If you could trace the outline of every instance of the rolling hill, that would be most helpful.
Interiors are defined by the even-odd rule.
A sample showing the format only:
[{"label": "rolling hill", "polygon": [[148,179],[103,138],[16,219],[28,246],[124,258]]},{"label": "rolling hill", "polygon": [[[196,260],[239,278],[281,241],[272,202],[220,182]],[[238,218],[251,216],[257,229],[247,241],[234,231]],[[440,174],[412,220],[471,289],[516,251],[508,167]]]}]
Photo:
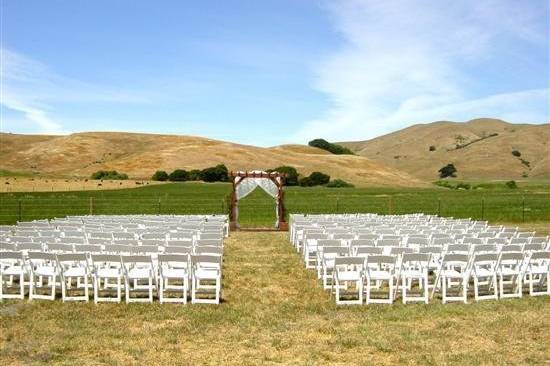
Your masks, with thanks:
[{"label": "rolling hill", "polygon": [[332,178],[339,178],[361,186],[420,186],[425,184],[408,174],[383,165],[361,156],[351,156],[333,155],[317,148],[299,145],[287,145],[265,148],[237,144],[198,137],[185,136],[108,132],[90,132],[59,136],[0,134],[0,169],[14,172],[31,173],[53,176],[87,178],[97,170],[116,170],[126,173],[132,178],[149,178],[157,170],[171,171],[177,168],[188,169],[199,169],[223,163],[231,170],[269,169],[282,165],[290,165],[296,167],[300,174],[308,174],[314,171],[321,171],[330,174]]},{"label": "rolling hill", "polygon": [[[457,169],[457,178],[470,180],[485,179],[541,179],[550,178],[550,124],[535,125],[529,124],[513,124],[500,120],[483,118],[462,123],[443,121],[416,125],[366,141],[346,142],[339,143],[351,149],[357,154],[369,158],[376,162],[410,174],[419,179],[431,181],[438,179],[438,169],[449,163],[453,163]],[[514,150],[519,152],[520,156],[512,155]]]}]

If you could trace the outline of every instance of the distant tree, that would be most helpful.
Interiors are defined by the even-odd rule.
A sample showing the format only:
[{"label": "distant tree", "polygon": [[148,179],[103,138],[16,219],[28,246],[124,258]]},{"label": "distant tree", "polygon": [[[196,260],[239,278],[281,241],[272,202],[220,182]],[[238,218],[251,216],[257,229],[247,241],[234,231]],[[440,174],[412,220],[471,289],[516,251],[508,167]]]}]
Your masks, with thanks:
[{"label": "distant tree", "polygon": [[443,167],[438,171],[439,173],[440,178],[455,177],[456,177],[456,174],[457,170],[454,165],[455,164],[450,163]]},{"label": "distant tree", "polygon": [[275,171],[281,173],[286,173],[287,175],[286,179],[285,180],[285,185],[290,186],[294,186],[298,185],[298,173],[296,169],[294,167],[290,166],[281,166],[274,169],[270,169],[266,172],[271,172]]},{"label": "distant tree", "polygon": [[330,152],[338,155],[345,154],[354,155],[354,154],[350,149],[337,144],[331,143],[323,139],[315,139],[311,141],[309,141],[308,145],[312,147],[316,147]]},{"label": "distant tree", "polygon": [[518,187],[515,181],[513,180],[506,182],[505,184],[507,188],[512,189],[517,189]]},{"label": "distant tree", "polygon": [[188,181],[199,181],[201,178],[201,170],[197,169],[193,169],[188,172]]},{"label": "distant tree", "polygon": [[310,181],[313,186],[318,185],[323,185],[329,183],[330,179],[330,176],[326,174],[319,172],[312,172],[309,177]]},{"label": "distant tree", "polygon": [[222,164],[216,165],[218,166],[207,168],[202,170],[200,174],[201,180],[208,182],[225,182],[229,180],[229,173],[227,167]]},{"label": "distant tree", "polygon": [[153,174],[152,179],[152,180],[157,181],[164,181],[168,180],[169,176],[166,172],[167,171],[157,171]]},{"label": "distant tree", "polygon": [[303,187],[311,187],[313,185],[309,176],[306,176],[299,179],[299,185]]},{"label": "distant tree", "polygon": [[429,148],[430,153],[431,152],[436,150],[436,147],[433,145],[432,144]]},{"label": "distant tree", "polygon": [[96,172],[91,175],[91,179],[98,180],[102,179],[109,180],[126,180],[128,179],[128,175],[124,173],[120,173],[115,170],[109,171],[101,170]]},{"label": "distant tree", "polygon": [[512,153],[513,156],[517,157],[521,157],[521,152],[517,150],[513,150]]},{"label": "distant tree", "polygon": [[180,169],[176,169],[171,173],[169,175],[168,180],[173,181],[186,181],[188,178],[188,172],[184,170]]}]

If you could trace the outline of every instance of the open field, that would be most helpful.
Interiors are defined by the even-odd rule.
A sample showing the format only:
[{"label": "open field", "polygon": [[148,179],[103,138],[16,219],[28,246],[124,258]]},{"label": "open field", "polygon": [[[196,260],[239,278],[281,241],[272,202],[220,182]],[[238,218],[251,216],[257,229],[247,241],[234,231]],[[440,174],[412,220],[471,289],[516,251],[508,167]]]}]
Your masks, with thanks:
[{"label": "open field", "polygon": [[0,305],[0,364],[13,365],[40,363],[63,364],[178,364],[247,365],[278,364],[307,365],[434,364],[470,365],[475,364],[544,364],[549,359],[550,327],[550,300],[546,297],[503,300],[467,304],[441,304],[438,298],[428,305],[396,303],[390,306],[337,307],[327,293],[322,290],[313,273],[304,270],[299,257],[288,242],[284,233],[264,233],[236,232],[227,240],[224,257],[223,302],[218,306],[151,304],[85,304],[53,302],[5,302]]},{"label": "open field", "polygon": [[[507,189],[497,184],[488,184],[485,189],[465,191],[435,187],[431,188],[349,188],[343,189],[287,187],[285,202],[288,213],[342,213],[373,212],[383,214],[421,212],[445,216],[464,217],[509,223],[538,222],[543,229],[550,220],[550,184],[520,184],[520,189]],[[81,214],[157,214],[228,213],[228,200],[231,190],[230,184],[174,183],[129,189],[96,191],[5,193],[0,195],[0,223],[14,223],[19,219],[28,220]],[[240,221],[243,226],[272,226],[275,221],[275,202],[262,191],[258,189],[240,202]]]},{"label": "open field", "polygon": [[162,184],[163,182],[154,181],[132,180],[102,180],[80,179],[72,179],[22,176],[16,177],[0,177],[0,192],[4,193],[17,192],[62,192],[92,190],[125,189],[138,187],[142,185],[149,185]]}]

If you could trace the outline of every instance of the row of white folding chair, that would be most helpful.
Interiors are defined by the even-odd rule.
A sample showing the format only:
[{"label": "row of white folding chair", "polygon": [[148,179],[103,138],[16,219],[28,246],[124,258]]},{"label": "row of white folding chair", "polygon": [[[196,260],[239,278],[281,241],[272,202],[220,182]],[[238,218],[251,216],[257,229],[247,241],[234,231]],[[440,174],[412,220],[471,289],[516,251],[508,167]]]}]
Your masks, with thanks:
[{"label": "row of white folding chair", "polygon": [[[22,252],[2,252],[0,256],[1,264],[1,281],[0,298],[24,298],[24,288],[27,283],[29,287],[29,299],[55,299],[57,283],[61,284],[63,301],[76,300],[88,301],[89,277],[93,277],[94,301],[121,301],[122,280],[125,280],[126,302],[143,301],[153,302],[153,288],[159,285],[158,294],[161,302],[187,302],[187,293],[189,289],[189,279],[192,283],[191,294],[193,303],[219,303],[221,284],[221,256],[211,255],[161,254],[158,258],[158,269],[150,255],[142,255],[92,254],[90,258],[83,253],[58,254],[43,252],[30,252],[26,258]],[[8,275],[10,279],[6,284],[13,284],[13,277],[19,277],[19,294],[3,294],[4,280]],[[183,290],[183,298],[165,298],[165,290]],[[215,290],[213,299],[204,299],[196,296],[204,289]],[[118,293],[116,297],[100,297],[99,292],[114,287]],[[148,299],[132,298],[130,292],[142,290],[148,290]],[[85,292],[79,296],[69,296],[68,291],[73,287],[73,279],[76,280],[76,289]],[[37,289],[45,286],[43,279],[48,280],[49,295],[38,294]],[[181,285],[170,284],[170,280],[181,279]],[[147,280],[147,285],[143,286],[137,282]],[[116,279],[116,285],[108,282]],[[215,284],[204,283],[212,280]],[[29,281],[25,282],[28,276]]]},{"label": "row of white folding chair", "polygon": [[38,243],[0,243],[0,251],[23,251],[24,253],[33,252],[45,251],[53,253],[71,253],[78,252],[93,253],[144,254],[175,253],[189,251],[196,254],[214,254],[219,255],[223,254],[223,246],[219,245],[217,241],[206,241],[191,243],[187,245],[164,246],[150,245],[135,245],[107,244],[103,245],[85,244],[74,244],[50,243],[45,245]]},{"label": "row of white folding chair", "polygon": [[[474,285],[475,299],[491,299],[515,297],[522,297],[523,291],[522,283],[526,281],[529,285],[529,294],[533,296],[542,295],[550,295],[549,281],[550,277],[550,251],[537,251],[530,253],[515,252],[489,253],[477,254],[473,257],[465,254],[444,254],[432,293],[432,297],[437,290],[441,290],[443,303],[450,301],[460,301],[467,302],[467,290],[470,279],[474,278]],[[446,291],[454,285],[462,291],[456,296],[449,296]],[[488,290],[493,292],[486,295],[479,295],[479,285],[488,285]],[[535,283],[541,289],[546,283],[546,290],[536,291],[534,287]],[[511,292],[504,287],[511,286]],[[497,275],[499,287],[497,289]]]},{"label": "row of white folding chair", "polygon": [[[529,294],[533,296],[542,295],[550,295],[550,251],[537,251],[527,258],[522,253],[484,254],[477,254],[472,262],[468,255],[456,254],[446,254],[438,271],[432,296],[437,289],[441,288],[443,303],[456,300],[467,302],[467,293],[469,282],[473,279],[475,300],[521,297],[523,292],[522,280],[525,276],[529,285]],[[333,258],[334,268],[332,272],[331,291],[336,290],[336,304],[362,304],[363,289],[366,293],[367,303],[392,303],[401,281],[402,297],[403,302],[414,301],[428,302],[429,279],[428,274],[430,259],[430,254],[414,253],[403,253],[399,262],[398,256],[373,254],[366,257],[338,257]],[[388,282],[387,299],[372,299],[370,291],[374,288],[380,288],[380,282]],[[341,299],[341,291],[348,288],[348,282],[355,282],[355,288],[358,298],[350,301]],[[420,296],[412,296],[408,293],[414,280],[419,281]],[[455,282],[462,291],[458,296],[448,295],[448,289]],[[479,295],[481,285],[488,285],[489,295]],[[527,266],[523,269],[523,262],[527,260]],[[512,292],[504,288],[511,285]],[[497,290],[497,275],[499,286]]]}]

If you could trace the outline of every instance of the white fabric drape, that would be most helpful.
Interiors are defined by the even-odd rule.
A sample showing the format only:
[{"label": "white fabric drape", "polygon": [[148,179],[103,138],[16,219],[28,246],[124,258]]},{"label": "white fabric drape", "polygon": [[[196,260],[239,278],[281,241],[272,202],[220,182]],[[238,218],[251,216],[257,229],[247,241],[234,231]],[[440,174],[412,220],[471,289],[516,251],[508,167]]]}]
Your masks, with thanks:
[{"label": "white fabric drape", "polygon": [[[235,183],[238,183],[236,190],[236,218],[238,221],[238,201],[243,198],[250,194],[255,188],[260,187],[267,193],[276,200],[276,222],[275,226],[277,227],[279,222],[279,190],[277,186],[270,178],[250,177],[238,177]],[[253,171],[250,173],[254,173],[258,174],[262,173],[267,174],[266,172],[260,171]],[[279,183],[281,178],[276,178]]]}]

